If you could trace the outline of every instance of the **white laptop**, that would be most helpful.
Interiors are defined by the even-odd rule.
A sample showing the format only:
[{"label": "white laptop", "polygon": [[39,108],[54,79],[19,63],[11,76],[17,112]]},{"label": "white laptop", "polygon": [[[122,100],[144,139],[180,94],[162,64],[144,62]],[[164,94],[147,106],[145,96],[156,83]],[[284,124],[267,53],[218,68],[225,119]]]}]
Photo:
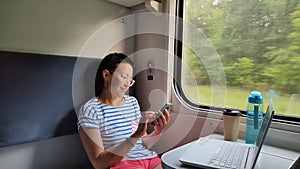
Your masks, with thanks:
[{"label": "white laptop", "polygon": [[[272,100],[270,100],[269,104],[266,111],[264,118],[256,140],[255,145],[251,145],[239,142],[235,142],[227,141],[221,139],[217,139],[209,137],[210,136],[201,138],[194,142],[188,150],[184,154],[184,155],[178,160],[184,164],[191,165],[196,167],[205,168],[218,168],[225,169],[229,168],[246,169],[253,169],[257,160],[264,141],[269,128],[273,117],[274,111]],[[229,153],[233,153],[235,155],[227,154]],[[233,156],[237,155],[237,157]]]}]

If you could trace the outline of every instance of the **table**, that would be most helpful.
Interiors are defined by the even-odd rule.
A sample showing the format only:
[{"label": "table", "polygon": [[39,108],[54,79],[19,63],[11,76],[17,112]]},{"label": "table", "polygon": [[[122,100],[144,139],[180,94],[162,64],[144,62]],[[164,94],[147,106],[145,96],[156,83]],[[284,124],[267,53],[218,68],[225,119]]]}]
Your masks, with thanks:
[{"label": "table", "polygon": [[[258,160],[256,164],[255,169],[266,169],[270,168],[283,169],[295,168],[296,163],[299,163],[299,159],[300,153],[298,152],[293,151],[267,145],[263,145],[262,149],[258,158]],[[161,158],[162,160],[163,168],[166,169],[195,169],[195,167],[184,165],[178,160],[185,152],[194,142],[190,142],[192,143],[189,143],[169,151],[163,154]],[[211,137],[219,139],[223,139],[223,135],[215,134],[214,133]],[[238,141],[242,141],[244,140],[240,140]]]}]

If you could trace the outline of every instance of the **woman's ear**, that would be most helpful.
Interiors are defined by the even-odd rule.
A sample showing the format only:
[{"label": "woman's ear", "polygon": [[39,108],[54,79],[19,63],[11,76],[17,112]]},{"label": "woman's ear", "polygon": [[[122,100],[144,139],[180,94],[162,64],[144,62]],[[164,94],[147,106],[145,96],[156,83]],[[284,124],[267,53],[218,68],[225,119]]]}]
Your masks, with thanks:
[{"label": "woman's ear", "polygon": [[104,81],[107,81],[110,76],[110,72],[107,70],[103,70],[102,74]]}]

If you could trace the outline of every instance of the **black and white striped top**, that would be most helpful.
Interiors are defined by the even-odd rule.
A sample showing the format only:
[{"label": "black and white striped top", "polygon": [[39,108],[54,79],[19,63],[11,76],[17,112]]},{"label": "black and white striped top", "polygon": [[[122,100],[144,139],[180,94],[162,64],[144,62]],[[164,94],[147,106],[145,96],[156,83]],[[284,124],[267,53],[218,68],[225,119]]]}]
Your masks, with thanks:
[{"label": "black and white striped top", "polygon": [[[90,100],[84,105],[82,106],[78,115],[78,128],[86,128],[99,129],[102,139],[103,144],[105,149],[115,146],[124,141],[135,132],[138,126],[139,120],[141,116],[140,108],[138,102],[135,97],[131,96],[125,95],[125,104],[121,106],[110,106],[106,104],[102,103],[95,97]],[[148,150],[147,148],[143,146],[141,138],[138,141],[129,153],[126,155],[125,160],[134,160],[152,158],[158,155],[153,151]],[[101,140],[98,141],[101,142]]]}]

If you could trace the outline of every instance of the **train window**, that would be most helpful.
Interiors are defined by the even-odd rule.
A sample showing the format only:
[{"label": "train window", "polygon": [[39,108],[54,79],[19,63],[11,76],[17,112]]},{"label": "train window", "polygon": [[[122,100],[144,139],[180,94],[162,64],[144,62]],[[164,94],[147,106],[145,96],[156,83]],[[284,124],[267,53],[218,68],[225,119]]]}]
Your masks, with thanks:
[{"label": "train window", "polygon": [[[182,41],[179,45],[181,61],[181,75],[180,80],[182,92],[186,101],[194,105],[202,106],[223,107],[245,110],[247,106],[247,98],[251,91],[255,90],[261,92],[264,97],[265,105],[271,97],[276,107],[276,112],[278,117],[295,120],[299,123],[300,113],[300,40],[300,1],[272,0],[183,0],[179,0],[179,6],[177,15],[197,29],[192,29],[182,24]],[[219,83],[225,85],[226,89],[218,88]],[[220,62],[218,66],[209,60],[216,60]],[[223,97],[222,101],[215,101],[217,97]],[[220,72],[223,72],[224,78],[219,78]],[[218,90],[224,90],[220,95]],[[199,39],[199,32],[203,35]]]}]

